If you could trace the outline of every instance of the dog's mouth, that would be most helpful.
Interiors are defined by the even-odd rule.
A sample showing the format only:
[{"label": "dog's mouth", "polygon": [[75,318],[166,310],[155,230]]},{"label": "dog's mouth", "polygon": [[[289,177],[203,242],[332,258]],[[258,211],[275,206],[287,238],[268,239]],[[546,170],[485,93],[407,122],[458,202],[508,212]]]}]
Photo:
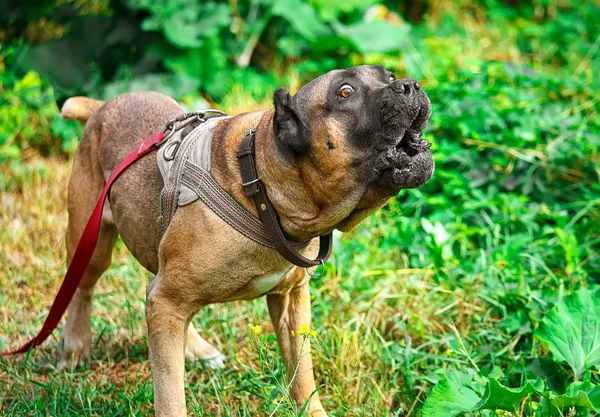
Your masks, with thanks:
[{"label": "dog's mouth", "polygon": [[432,176],[434,167],[433,158],[430,151],[431,143],[423,138],[421,133],[411,130],[407,130],[395,146],[389,147],[380,153],[374,168],[378,173],[380,177],[387,186],[392,194],[396,194],[401,188],[415,188],[424,185]]},{"label": "dog's mouth", "polygon": [[433,174],[434,162],[430,151],[431,143],[423,138],[422,134],[431,113],[431,106],[426,94],[419,89],[409,96],[398,92],[398,88],[390,88],[383,92],[380,118],[382,125],[382,131],[376,145],[378,155],[374,168],[378,177],[377,187],[382,190],[394,196],[400,189],[419,187],[427,183]]},{"label": "dog's mouth", "polygon": [[400,153],[404,153],[411,157],[412,157],[419,153],[425,152],[430,150],[431,144],[429,141],[422,138],[422,132],[417,131],[412,128],[406,130],[403,135],[401,135],[397,144],[393,149],[394,150]]}]

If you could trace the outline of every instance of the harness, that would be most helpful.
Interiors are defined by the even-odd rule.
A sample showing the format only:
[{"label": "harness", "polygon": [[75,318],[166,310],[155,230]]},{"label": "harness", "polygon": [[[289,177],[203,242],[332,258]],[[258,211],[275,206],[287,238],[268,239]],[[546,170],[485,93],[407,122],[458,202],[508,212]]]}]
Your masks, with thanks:
[{"label": "harness", "polygon": [[53,332],[74,296],[93,254],[101,225],[103,208],[112,184],[128,167],[146,155],[157,150],[157,164],[165,182],[160,198],[160,215],[161,233],[165,232],[178,207],[200,199],[216,214],[236,230],[257,243],[275,250],[288,261],[303,268],[321,265],[330,257],[332,242],[331,233],[320,237],[320,247],[317,259],[311,260],[301,255],[297,250],[306,247],[310,241],[302,242],[289,241],[281,228],[276,211],[268,198],[266,188],[259,177],[255,166],[255,130],[249,131],[239,145],[238,156],[246,196],[252,196],[261,220],[255,218],[229,195],[211,176],[211,150],[213,133],[218,121],[229,117],[224,113],[213,109],[182,114],[168,121],[164,130],[142,141],[115,169],[108,179],[84,230],[60,288],[40,332],[33,338],[16,350],[0,352],[2,356],[23,353],[40,344]]},{"label": "harness", "polygon": [[[225,115],[219,115],[212,117],[193,121],[186,125],[191,128],[174,127],[173,131],[169,137],[163,140],[157,153],[157,163],[163,179],[164,186],[160,196],[160,215],[161,235],[165,232],[175,214],[178,207],[182,207],[200,199],[216,214],[238,232],[257,243],[270,248],[275,248],[261,220],[255,217],[227,193],[214,179],[211,174],[212,138],[218,122],[229,117]],[[310,241],[292,242],[293,247],[298,250],[307,246]]]}]

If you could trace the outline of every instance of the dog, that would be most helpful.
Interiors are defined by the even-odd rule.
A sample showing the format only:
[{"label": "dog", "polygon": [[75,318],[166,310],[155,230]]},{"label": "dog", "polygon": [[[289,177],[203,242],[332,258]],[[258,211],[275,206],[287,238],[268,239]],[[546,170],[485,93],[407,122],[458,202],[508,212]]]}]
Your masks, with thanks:
[{"label": "dog", "polygon": [[[162,180],[155,157],[147,156],[126,170],[113,186],[104,212],[96,250],[70,306],[63,332],[59,368],[81,365],[89,357],[91,346],[91,300],[94,284],[111,263],[111,253],[118,234],[138,261],[155,276],[147,288],[146,314],[156,417],[185,416],[184,358],[206,360],[211,367],[224,367],[224,356],[200,336],[191,323],[193,315],[209,304],[266,297],[280,349],[291,376],[299,366],[289,392],[300,408],[309,401],[308,414],[320,417],[327,415],[316,392],[310,353],[310,342],[292,332],[311,322],[308,272],[284,260],[275,250],[259,245],[236,231],[200,201],[179,208],[163,236],[158,221]],[[241,114],[219,121],[212,137],[212,174],[217,183],[248,211],[258,217],[253,201],[245,195],[236,154],[241,140],[249,129],[256,129],[256,168],[287,236],[304,241],[338,230],[349,231],[403,189],[423,186],[433,175],[434,163],[428,144],[421,136],[431,113],[431,103],[415,79],[396,79],[391,72],[377,65],[330,71],[306,84],[293,96],[283,88],[274,93],[274,109]],[[80,96],[66,100],[61,117],[86,123],[84,134],[77,150],[68,187],[68,226],[65,238],[69,263],[95,202],[112,170],[144,139],[163,129],[167,120],[184,112],[173,99],[155,92],[123,94],[105,103]],[[319,247],[316,238],[301,253],[314,258]]]}]

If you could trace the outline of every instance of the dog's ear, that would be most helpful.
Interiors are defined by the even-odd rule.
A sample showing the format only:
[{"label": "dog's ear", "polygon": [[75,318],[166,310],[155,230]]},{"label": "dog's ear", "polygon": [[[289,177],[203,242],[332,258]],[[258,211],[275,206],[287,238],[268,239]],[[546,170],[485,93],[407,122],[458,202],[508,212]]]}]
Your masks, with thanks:
[{"label": "dog's ear", "polygon": [[311,133],[309,128],[305,126],[298,114],[298,110],[292,100],[292,97],[286,89],[280,88],[274,93],[274,104],[275,110],[273,127],[274,129],[275,140],[279,148],[284,154],[291,155],[296,157],[309,152],[311,143]]}]

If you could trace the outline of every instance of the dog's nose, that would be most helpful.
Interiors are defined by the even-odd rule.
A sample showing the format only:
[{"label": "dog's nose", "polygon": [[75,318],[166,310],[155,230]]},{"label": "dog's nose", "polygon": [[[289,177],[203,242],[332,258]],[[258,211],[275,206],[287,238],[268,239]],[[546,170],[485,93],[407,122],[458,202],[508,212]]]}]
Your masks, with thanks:
[{"label": "dog's nose", "polygon": [[416,80],[409,78],[402,78],[392,82],[391,87],[396,93],[400,94],[404,94],[408,95],[413,94],[420,90],[420,86]]}]

